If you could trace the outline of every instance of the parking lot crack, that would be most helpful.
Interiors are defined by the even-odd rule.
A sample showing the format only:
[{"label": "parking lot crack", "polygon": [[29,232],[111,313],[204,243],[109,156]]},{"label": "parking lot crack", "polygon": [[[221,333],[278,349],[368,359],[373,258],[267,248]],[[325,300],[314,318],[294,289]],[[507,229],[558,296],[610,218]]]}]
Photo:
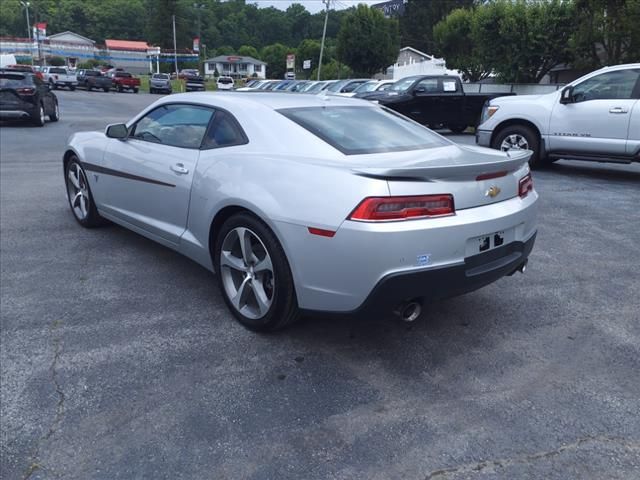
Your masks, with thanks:
[{"label": "parking lot crack", "polygon": [[579,439],[569,444],[564,444],[553,450],[546,451],[523,455],[510,458],[491,460],[487,460],[475,463],[469,463],[449,468],[436,470],[428,474],[424,480],[441,480],[449,478],[453,475],[469,473],[478,473],[486,470],[506,468],[518,464],[525,464],[557,456],[565,452],[577,450],[582,446],[586,444],[616,444],[622,447],[636,452],[640,452],[640,443],[618,437],[606,436],[587,436]]},{"label": "parking lot crack", "polygon": [[54,354],[52,362],[49,368],[51,382],[53,383],[57,398],[56,407],[54,417],[45,434],[38,439],[28,467],[22,479],[27,480],[38,470],[45,470],[57,477],[59,476],[51,469],[45,466],[41,463],[39,458],[42,444],[47,441],[57,432],[64,415],[65,407],[65,395],[58,377],[58,364],[62,351],[61,338],[55,334],[60,324],[58,319],[51,324],[49,331],[49,335],[53,337],[52,341],[54,350]]}]

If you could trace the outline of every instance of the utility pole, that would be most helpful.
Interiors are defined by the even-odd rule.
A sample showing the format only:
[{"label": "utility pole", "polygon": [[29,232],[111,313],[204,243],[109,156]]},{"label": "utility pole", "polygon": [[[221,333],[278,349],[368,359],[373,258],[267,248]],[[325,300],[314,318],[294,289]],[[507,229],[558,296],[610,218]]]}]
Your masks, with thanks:
[{"label": "utility pole", "polygon": [[201,48],[202,44],[201,33],[201,13],[202,9],[206,8],[206,4],[193,3],[193,7],[196,11],[197,15],[197,35],[199,44],[198,53],[198,69],[204,76],[204,71],[203,67],[201,63]]},{"label": "utility pole", "polygon": [[26,14],[27,30],[29,42],[29,51],[31,59],[31,64],[34,65],[32,38],[31,32],[31,28],[29,16],[29,10],[30,2],[28,1],[20,1],[21,7],[22,5],[25,9]]},{"label": "utility pole", "polygon": [[175,15],[172,15],[173,35],[174,55],[174,63],[176,75],[176,78],[178,78],[178,72],[177,51],[176,32],[175,19]]},{"label": "utility pole", "polygon": [[324,48],[325,42],[327,25],[330,5],[330,0],[322,0],[326,5],[326,10],[325,17],[321,47],[318,68],[317,80],[320,80]]}]

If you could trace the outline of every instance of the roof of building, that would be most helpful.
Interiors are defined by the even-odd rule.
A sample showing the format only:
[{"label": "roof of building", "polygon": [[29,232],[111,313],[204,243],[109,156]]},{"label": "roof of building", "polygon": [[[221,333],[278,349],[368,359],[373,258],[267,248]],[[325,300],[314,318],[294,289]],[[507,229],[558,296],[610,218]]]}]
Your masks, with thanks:
[{"label": "roof of building", "polygon": [[105,39],[106,48],[116,50],[142,50],[146,51],[150,46],[146,42],[142,41],[121,40]]},{"label": "roof of building", "polygon": [[[94,44],[96,43],[95,41],[71,31],[65,31],[63,32],[51,35],[50,34],[47,38],[50,40],[55,40],[59,37],[66,35],[70,35],[74,37],[76,37],[86,42],[89,42]],[[68,43],[70,42],[66,40],[64,40]]]},{"label": "roof of building", "polygon": [[221,55],[206,60],[205,62],[224,63],[247,63],[257,65],[267,65],[267,63],[249,56],[229,55]]},{"label": "roof of building", "polygon": [[400,49],[400,52],[409,50],[419,55],[428,59],[434,59],[435,57],[433,56],[418,50],[412,47],[405,47]]}]

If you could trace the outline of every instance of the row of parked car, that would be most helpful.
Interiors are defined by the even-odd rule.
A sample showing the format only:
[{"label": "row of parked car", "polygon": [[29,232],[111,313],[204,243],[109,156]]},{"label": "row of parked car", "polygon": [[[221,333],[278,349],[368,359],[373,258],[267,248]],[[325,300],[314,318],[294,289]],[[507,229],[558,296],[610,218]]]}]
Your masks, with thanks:
[{"label": "row of parked car", "polygon": [[323,81],[301,80],[250,80],[245,86],[235,89],[239,91],[280,91],[317,94],[322,93],[340,95],[360,98],[372,92],[388,90],[393,84],[394,80],[351,79],[344,80],[327,80]]}]

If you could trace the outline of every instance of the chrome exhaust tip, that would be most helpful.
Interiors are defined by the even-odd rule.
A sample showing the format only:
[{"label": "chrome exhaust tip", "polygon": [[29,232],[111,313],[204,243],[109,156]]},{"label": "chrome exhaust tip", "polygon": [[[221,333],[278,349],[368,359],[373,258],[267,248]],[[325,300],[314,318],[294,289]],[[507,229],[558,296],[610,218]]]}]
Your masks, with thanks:
[{"label": "chrome exhaust tip", "polygon": [[422,308],[420,303],[415,301],[410,301],[401,305],[395,313],[399,316],[402,321],[407,322],[412,322],[418,319],[422,312]]}]

